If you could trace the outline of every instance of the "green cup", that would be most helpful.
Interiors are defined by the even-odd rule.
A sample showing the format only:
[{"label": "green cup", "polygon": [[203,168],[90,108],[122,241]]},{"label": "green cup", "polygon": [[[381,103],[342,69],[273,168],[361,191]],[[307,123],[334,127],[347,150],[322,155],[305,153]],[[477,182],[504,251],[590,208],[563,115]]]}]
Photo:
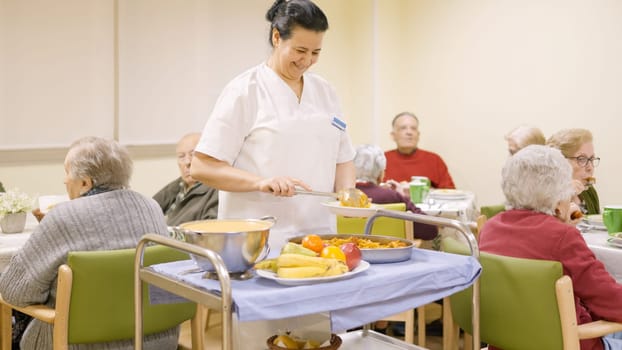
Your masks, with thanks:
[{"label": "green cup", "polygon": [[425,182],[414,181],[409,184],[409,186],[410,198],[413,203],[418,204],[423,203],[423,202],[426,197],[428,193],[428,186]]},{"label": "green cup", "polygon": [[411,178],[411,182],[422,182],[426,183],[426,184],[429,190],[431,186],[431,182],[429,178],[424,176],[412,176]]},{"label": "green cup", "polygon": [[603,213],[602,215],[604,224],[607,228],[608,234],[612,235],[619,232],[622,232],[622,205],[610,205],[604,207]]}]

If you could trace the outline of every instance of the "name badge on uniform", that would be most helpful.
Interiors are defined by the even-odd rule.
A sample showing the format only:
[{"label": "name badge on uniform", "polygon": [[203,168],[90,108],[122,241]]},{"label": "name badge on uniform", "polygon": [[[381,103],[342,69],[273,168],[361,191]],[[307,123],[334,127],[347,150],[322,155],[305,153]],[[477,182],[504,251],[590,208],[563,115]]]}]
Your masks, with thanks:
[{"label": "name badge on uniform", "polygon": [[331,124],[337,128],[342,131],[345,131],[346,127],[346,123],[342,120],[337,117],[338,116],[333,116]]}]

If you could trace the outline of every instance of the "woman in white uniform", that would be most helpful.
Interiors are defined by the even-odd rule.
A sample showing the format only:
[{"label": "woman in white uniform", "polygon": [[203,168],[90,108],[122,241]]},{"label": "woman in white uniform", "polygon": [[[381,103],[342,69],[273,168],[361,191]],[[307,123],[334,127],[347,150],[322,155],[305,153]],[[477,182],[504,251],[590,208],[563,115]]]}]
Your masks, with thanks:
[{"label": "woman in white uniform", "polygon": [[354,150],[346,130],[346,126],[335,91],[324,79],[306,71],[318,60],[328,22],[322,10],[309,0],[276,0],[265,16],[271,24],[270,43],[273,49],[268,60],[236,77],[224,88],[206,124],[200,141],[196,148],[191,168],[191,177],[220,190],[218,218],[259,218],[263,216],[275,216],[277,221],[270,234],[270,243],[274,248],[283,245],[288,237],[314,232],[325,233],[334,231],[334,217],[320,203],[328,198],[304,195],[294,195],[296,186],[305,190],[332,191],[355,187]]}]

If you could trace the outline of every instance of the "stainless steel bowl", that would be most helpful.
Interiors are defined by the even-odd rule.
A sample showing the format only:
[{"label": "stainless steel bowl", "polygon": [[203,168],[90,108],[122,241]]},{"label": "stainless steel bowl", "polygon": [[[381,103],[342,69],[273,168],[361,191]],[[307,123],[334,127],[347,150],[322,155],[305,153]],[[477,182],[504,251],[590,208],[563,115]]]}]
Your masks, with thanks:
[{"label": "stainless steel bowl", "polygon": [[[265,258],[269,252],[268,238],[270,228],[275,224],[276,219],[272,217],[266,217],[261,219],[238,219],[206,220],[194,221],[181,224],[176,230],[183,233],[187,242],[212,250],[220,255],[230,273],[243,273],[250,269],[256,262]],[[214,272],[212,264],[206,259],[198,256],[190,255],[202,271]]]},{"label": "stainless steel bowl", "polygon": [[[389,236],[374,235],[354,234],[319,234],[320,237],[325,240],[329,240],[336,237],[339,238],[358,237],[362,239],[366,239],[381,243],[387,243],[393,241],[400,241],[405,243],[407,247],[391,248],[376,248],[372,249],[360,248],[362,257],[362,259],[370,263],[391,263],[405,261],[411,259],[412,249],[414,246],[414,242],[410,240]],[[289,239],[289,241],[300,244],[304,236],[300,236]]]}]

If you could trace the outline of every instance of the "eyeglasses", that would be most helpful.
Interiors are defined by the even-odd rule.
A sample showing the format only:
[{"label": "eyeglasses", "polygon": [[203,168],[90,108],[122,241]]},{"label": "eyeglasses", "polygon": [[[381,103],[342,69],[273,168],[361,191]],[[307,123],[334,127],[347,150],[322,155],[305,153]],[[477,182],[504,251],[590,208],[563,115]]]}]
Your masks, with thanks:
[{"label": "eyeglasses", "polygon": [[576,157],[565,157],[568,159],[574,159],[579,166],[585,167],[591,162],[593,167],[597,167],[598,166],[600,162],[600,158],[598,157],[590,157],[590,158],[583,156],[580,156]]}]

